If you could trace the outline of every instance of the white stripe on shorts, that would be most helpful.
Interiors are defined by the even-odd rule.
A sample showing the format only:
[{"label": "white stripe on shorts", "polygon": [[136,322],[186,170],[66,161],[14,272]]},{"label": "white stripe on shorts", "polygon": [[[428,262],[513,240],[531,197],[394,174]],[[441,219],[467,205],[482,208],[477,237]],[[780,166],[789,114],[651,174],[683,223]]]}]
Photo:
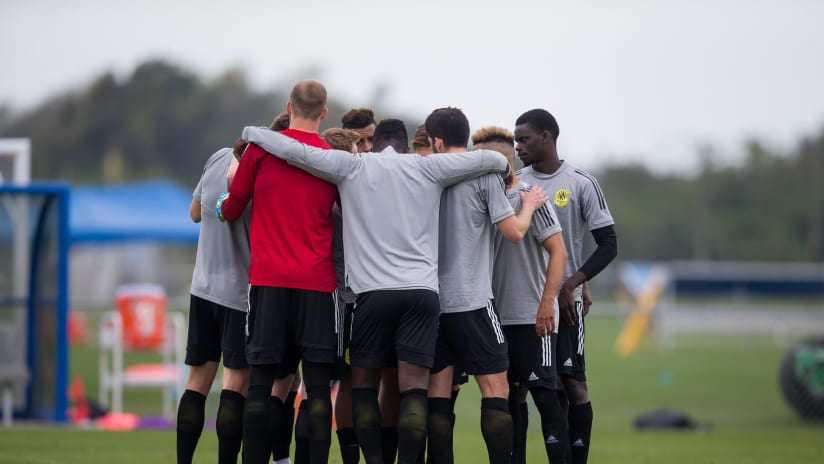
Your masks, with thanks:
[{"label": "white stripe on shorts", "polygon": [[582,309],[583,307],[583,301],[575,301],[578,320],[578,340],[577,355],[583,355],[584,347],[584,325]]},{"label": "white stripe on shorts", "polygon": [[496,314],[491,300],[488,300],[486,309],[492,325],[494,331],[496,335],[497,343],[501,344],[505,342],[505,338],[499,321]]},{"label": "white stripe on shorts", "polygon": [[542,354],[542,361],[541,365],[545,367],[553,366],[552,365],[551,337],[552,336],[541,336]]}]

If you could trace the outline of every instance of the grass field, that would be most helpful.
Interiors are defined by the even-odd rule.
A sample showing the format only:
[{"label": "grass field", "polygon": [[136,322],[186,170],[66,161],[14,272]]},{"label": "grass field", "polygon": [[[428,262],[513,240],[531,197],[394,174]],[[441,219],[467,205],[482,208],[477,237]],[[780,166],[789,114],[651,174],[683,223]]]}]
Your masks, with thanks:
[{"label": "grass field", "polygon": [[[681,336],[670,350],[646,345],[633,357],[619,358],[611,348],[623,322],[616,317],[592,315],[588,319],[587,348],[588,370],[595,420],[590,458],[592,463],[824,463],[824,425],[800,421],[784,402],[778,387],[777,371],[788,341],[778,343],[770,337],[727,337]],[[22,425],[11,429],[0,429],[0,462],[11,464],[34,463],[130,463],[149,464],[174,462],[174,431],[101,432],[71,428]],[[458,401],[455,453],[457,463],[485,462],[486,454],[479,426],[479,397],[476,385],[466,385]],[[633,417],[662,407],[680,410],[710,427],[700,431],[662,432],[637,432],[632,427]],[[88,392],[96,396],[96,359],[92,349],[73,349],[71,372],[84,376]],[[125,409],[143,414],[160,414],[160,395],[152,392],[127,393],[124,400]],[[531,463],[547,462],[541,441],[538,414],[532,409],[528,455]],[[205,431],[194,462],[217,462],[217,444],[213,431]],[[334,442],[330,462],[340,463]],[[207,412],[213,415],[217,405],[212,399]]]}]

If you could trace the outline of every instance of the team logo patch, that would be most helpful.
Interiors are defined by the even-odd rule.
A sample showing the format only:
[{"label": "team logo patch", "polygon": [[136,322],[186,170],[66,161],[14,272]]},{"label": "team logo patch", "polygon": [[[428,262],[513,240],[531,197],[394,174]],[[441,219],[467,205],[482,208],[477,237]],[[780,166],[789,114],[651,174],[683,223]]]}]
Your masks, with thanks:
[{"label": "team logo patch", "polygon": [[565,207],[568,203],[570,198],[570,194],[567,190],[562,188],[556,191],[554,198],[554,202],[556,206],[561,207]]}]

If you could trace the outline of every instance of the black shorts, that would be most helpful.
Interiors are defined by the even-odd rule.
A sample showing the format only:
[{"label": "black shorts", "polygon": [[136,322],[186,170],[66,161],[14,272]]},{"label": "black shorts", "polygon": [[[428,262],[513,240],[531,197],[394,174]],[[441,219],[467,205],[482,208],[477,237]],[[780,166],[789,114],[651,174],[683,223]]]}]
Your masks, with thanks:
[{"label": "black shorts", "polygon": [[234,369],[243,369],[248,367],[245,351],[244,340],[244,327],[246,323],[246,312],[226,307],[191,294],[188,324],[188,335],[185,364],[192,366],[200,366],[208,361],[219,362],[222,355],[224,367]]},{"label": "black shorts", "polygon": [[368,292],[359,295],[354,310],[350,351],[351,365],[368,368],[381,368],[395,365],[396,360],[431,368],[433,363],[440,311],[438,294],[434,291],[421,289],[409,290],[383,290]]},{"label": "black shorts", "polygon": [[558,331],[558,345],[556,353],[556,362],[558,369],[558,373],[562,376],[568,376],[581,381],[586,381],[584,349],[585,329],[584,318],[582,312],[583,305],[582,300],[576,298],[575,303],[575,308],[577,316],[577,320],[575,325],[569,326],[563,323],[559,324]]},{"label": "black shorts", "polygon": [[468,383],[468,374],[460,365],[456,365],[453,369],[453,380],[452,385],[462,385]]},{"label": "black shorts", "polygon": [[487,307],[471,311],[454,313],[441,313],[440,318],[435,359],[432,372],[439,372],[448,366],[460,366],[461,371],[471,375],[484,375],[505,372],[509,366],[507,343],[491,301]]},{"label": "black shorts", "polygon": [[250,365],[260,365],[281,364],[280,373],[295,372],[299,360],[317,363],[333,363],[337,353],[336,321],[334,293],[299,289],[261,286],[251,286],[249,296],[250,308],[246,328],[246,352],[247,360]]},{"label": "black shorts", "polygon": [[338,331],[338,352],[332,372],[332,380],[339,380],[351,372],[350,348],[352,319],[354,304],[344,304],[339,301],[339,304],[342,309],[342,318],[339,324]]},{"label": "black shorts", "polygon": [[518,383],[529,387],[540,386],[554,390],[558,389],[558,376],[553,356],[557,342],[557,334],[553,333],[549,336],[539,337],[536,333],[536,328],[534,324],[526,325],[512,325],[502,326],[509,345],[509,358],[510,364],[508,374],[509,383]]}]

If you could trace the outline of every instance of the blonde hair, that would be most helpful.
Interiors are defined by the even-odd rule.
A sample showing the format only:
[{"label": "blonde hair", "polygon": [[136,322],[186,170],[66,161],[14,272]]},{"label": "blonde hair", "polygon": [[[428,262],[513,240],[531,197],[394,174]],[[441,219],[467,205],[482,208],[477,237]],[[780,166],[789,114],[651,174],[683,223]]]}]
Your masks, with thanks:
[{"label": "blonde hair", "polygon": [[499,142],[511,145],[514,145],[515,135],[511,132],[504,128],[493,126],[487,126],[476,131],[471,138],[473,145],[484,143]]},{"label": "blonde hair", "polygon": [[338,128],[330,128],[323,132],[321,136],[328,145],[335,149],[344,151],[353,152],[353,144],[357,144],[358,140],[360,139],[360,135],[351,130]]}]

